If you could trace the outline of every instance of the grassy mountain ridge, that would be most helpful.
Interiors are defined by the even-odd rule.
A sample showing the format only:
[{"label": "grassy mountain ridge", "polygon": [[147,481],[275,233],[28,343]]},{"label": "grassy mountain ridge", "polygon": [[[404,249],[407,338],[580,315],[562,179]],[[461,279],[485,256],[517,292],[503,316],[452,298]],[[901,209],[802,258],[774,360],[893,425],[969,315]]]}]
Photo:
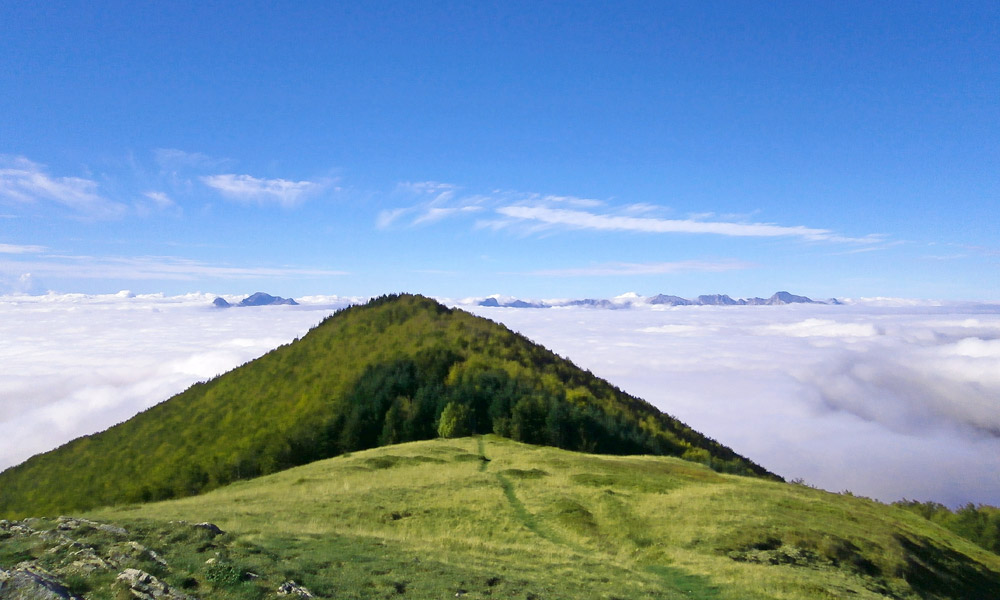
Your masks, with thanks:
[{"label": "grassy mountain ridge", "polygon": [[[600,453],[673,455],[708,464],[721,471],[771,476],[766,470],[650,406],[498,324],[419,296],[388,296],[336,312],[304,336],[226,374],[193,387],[104,432],[80,438],[0,473],[0,515],[8,518],[75,511],[124,502],[142,502],[194,494],[240,480],[364,448],[446,435],[496,433],[522,441]],[[441,431],[442,414],[447,414],[448,431]]]},{"label": "grassy mountain ridge", "polygon": [[[593,455],[519,443],[493,436],[415,442],[357,452],[232,485],[195,497],[95,511],[84,516],[120,526],[164,559],[166,565],[119,562],[80,581],[74,546],[53,554],[36,537],[0,539],[0,568],[10,569],[12,560],[35,560],[61,577],[73,577],[88,599],[114,598],[116,572],[127,566],[150,569],[168,585],[200,598],[257,599],[272,595],[279,585],[291,579],[320,598],[507,598],[547,600],[560,598],[754,600],[827,599],[983,599],[1000,597],[1000,558],[907,511],[867,500],[764,479],[718,473],[698,464],[669,457]],[[228,533],[213,540],[179,521],[215,523]],[[123,543],[89,532],[96,552],[110,554]]]}]

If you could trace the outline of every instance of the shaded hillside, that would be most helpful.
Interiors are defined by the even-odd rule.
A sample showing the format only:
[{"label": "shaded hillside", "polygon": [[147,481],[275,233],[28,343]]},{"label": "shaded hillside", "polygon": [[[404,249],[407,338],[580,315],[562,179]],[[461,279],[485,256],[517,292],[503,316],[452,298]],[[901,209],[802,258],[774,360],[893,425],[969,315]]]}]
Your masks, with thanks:
[{"label": "shaded hillside", "polygon": [[673,455],[708,464],[719,471],[768,475],[762,468],[650,406],[498,324],[416,295],[388,296],[337,312],[300,339],[211,381],[200,384],[104,432],[78,439],[0,474],[0,515],[11,517],[72,511],[116,503],[147,501],[194,494],[229,483],[356,450],[405,441],[492,432],[521,441],[600,453]]},{"label": "shaded hillside", "polygon": [[[0,569],[23,560],[42,565],[93,600],[112,599],[135,579],[114,582],[126,568],[146,570],[174,589],[199,598],[240,599],[270,597],[289,580],[320,598],[355,599],[395,598],[628,599],[774,600],[983,599],[1000,597],[1000,558],[911,513],[856,497],[828,493],[803,486],[715,473],[704,466],[666,457],[625,457],[574,453],[487,436],[411,443],[354,453],[226,487],[198,497],[98,511],[85,516],[97,522],[118,524],[123,530],[81,521],[30,521],[33,530],[58,529],[47,543],[45,535],[0,535]],[[81,575],[96,559],[80,564],[87,547],[110,563]],[[206,521],[216,524],[225,535],[191,525]]]},{"label": "shaded hillside", "polygon": [[967,539],[988,550],[1000,555],[1000,508],[987,505],[975,505],[971,503],[954,510],[935,502],[922,502],[903,500],[893,504],[894,506],[911,511]]}]

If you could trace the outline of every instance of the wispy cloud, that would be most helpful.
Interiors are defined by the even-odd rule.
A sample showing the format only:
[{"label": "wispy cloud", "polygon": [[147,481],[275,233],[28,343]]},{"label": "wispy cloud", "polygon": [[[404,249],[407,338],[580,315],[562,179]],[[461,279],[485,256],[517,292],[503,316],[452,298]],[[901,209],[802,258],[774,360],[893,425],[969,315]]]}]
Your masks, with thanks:
[{"label": "wispy cloud", "polygon": [[230,280],[237,279],[303,277],[323,277],[348,275],[346,271],[295,266],[241,266],[212,264],[190,259],[165,256],[127,257],[109,257],[44,255],[30,260],[0,261],[0,272],[15,273],[31,272],[35,276],[83,279],[153,280],[192,281],[202,279]]},{"label": "wispy cloud", "polygon": [[427,225],[452,217],[478,215],[474,227],[497,230],[512,229],[528,235],[561,230],[581,230],[649,234],[672,234],[711,235],[752,238],[791,238],[814,242],[827,242],[872,245],[887,242],[884,235],[872,234],[861,237],[846,236],[829,229],[745,221],[735,215],[718,217],[712,212],[693,213],[688,218],[674,219],[659,217],[668,209],[649,203],[620,204],[612,207],[605,201],[564,195],[523,193],[497,190],[486,194],[460,194],[460,189],[453,185],[436,182],[402,183],[396,190],[412,196],[410,205],[382,210],[375,221],[378,227]]},{"label": "wispy cloud", "polygon": [[163,192],[157,191],[148,191],[142,194],[142,198],[133,203],[133,207],[136,213],[140,216],[147,216],[166,212],[178,215],[182,212],[180,207],[170,196]]},{"label": "wispy cloud", "polygon": [[125,205],[110,200],[98,194],[98,184],[93,180],[75,177],[51,177],[42,166],[23,157],[0,156],[0,200],[21,205],[33,205],[51,202],[71,210],[78,216],[86,218],[103,219],[120,217],[127,211]]},{"label": "wispy cloud", "polygon": [[244,203],[256,203],[261,205],[272,204],[277,204],[287,208],[297,206],[309,195],[319,192],[328,187],[329,182],[313,181],[291,181],[283,179],[261,179],[249,175],[227,174],[221,174],[201,177],[201,181],[206,185],[220,192],[224,197]]},{"label": "wispy cloud", "polygon": [[170,208],[176,206],[174,202],[166,193],[154,191],[144,192],[144,196],[150,200],[159,208]]},{"label": "wispy cloud", "polygon": [[232,160],[221,158],[214,158],[199,152],[188,152],[177,149],[170,149],[161,148],[153,150],[153,155],[155,160],[162,170],[171,170],[191,168],[199,169],[214,169],[233,162]]},{"label": "wispy cloud", "polygon": [[684,261],[645,263],[629,263],[617,262],[578,268],[543,270],[534,271],[527,274],[538,276],[561,277],[625,276],[643,276],[684,272],[718,272],[751,268],[753,264],[739,261],[721,261],[717,262],[688,260]]},{"label": "wispy cloud", "polygon": [[44,246],[34,245],[21,245],[0,243],[0,254],[35,254],[43,252],[47,250]]},{"label": "wispy cloud", "polygon": [[702,221],[690,219],[668,219],[607,214],[535,205],[511,205],[498,207],[495,212],[510,220],[505,223],[498,223],[497,227],[520,222],[573,229],[623,232],[650,233],[706,234],[741,237],[793,237],[813,241],[872,243],[882,241],[882,237],[873,235],[860,238],[842,236],[830,230],[798,226],[786,226],[767,223],[747,223],[716,221]]},{"label": "wispy cloud", "polygon": [[423,182],[405,182],[398,185],[394,194],[404,196],[411,202],[418,202],[411,206],[381,210],[376,219],[376,226],[381,229],[397,226],[411,227],[432,224],[454,216],[479,212],[485,209],[477,198],[466,198],[455,200],[459,188],[452,184],[430,181]]}]

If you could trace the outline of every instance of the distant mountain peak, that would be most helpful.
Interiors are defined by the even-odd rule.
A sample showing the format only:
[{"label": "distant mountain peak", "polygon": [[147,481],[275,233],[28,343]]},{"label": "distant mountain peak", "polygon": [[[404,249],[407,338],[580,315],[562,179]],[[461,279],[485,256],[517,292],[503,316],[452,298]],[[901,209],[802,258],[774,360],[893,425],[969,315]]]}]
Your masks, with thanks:
[{"label": "distant mountain peak", "polygon": [[699,295],[694,303],[701,305],[727,305],[725,306],[733,305],[746,304],[746,301],[738,301],[734,300],[729,296],[725,294],[713,294],[709,295]]},{"label": "distant mountain peak", "polygon": [[[240,307],[278,305],[299,305],[294,299],[275,296],[262,292],[256,292],[239,302],[236,306]],[[213,305],[218,308],[227,308],[235,306],[221,297],[216,297],[213,301]]]},{"label": "distant mountain peak", "polygon": [[297,305],[298,303],[294,299],[278,297],[261,292],[256,292],[240,302],[240,306],[254,306],[277,305]]},{"label": "distant mountain peak", "polygon": [[795,295],[785,291],[779,291],[772,295],[768,302],[773,305],[796,303],[814,303],[814,301],[807,297],[803,296]]}]

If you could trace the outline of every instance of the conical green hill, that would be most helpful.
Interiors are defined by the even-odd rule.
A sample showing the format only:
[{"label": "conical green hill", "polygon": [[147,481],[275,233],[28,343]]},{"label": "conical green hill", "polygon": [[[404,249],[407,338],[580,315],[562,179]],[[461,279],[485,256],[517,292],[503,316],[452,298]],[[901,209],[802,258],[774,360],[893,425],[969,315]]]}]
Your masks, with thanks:
[{"label": "conical green hill", "polygon": [[719,471],[774,477],[763,468],[538,345],[496,323],[415,295],[392,295],[336,312],[304,336],[228,373],[193,387],[106,431],[81,438],[0,473],[0,516],[15,517],[77,511],[101,506],[187,496],[226,484],[352,451],[413,440],[491,433],[525,442],[605,454],[653,454],[678,456],[706,464]]}]

